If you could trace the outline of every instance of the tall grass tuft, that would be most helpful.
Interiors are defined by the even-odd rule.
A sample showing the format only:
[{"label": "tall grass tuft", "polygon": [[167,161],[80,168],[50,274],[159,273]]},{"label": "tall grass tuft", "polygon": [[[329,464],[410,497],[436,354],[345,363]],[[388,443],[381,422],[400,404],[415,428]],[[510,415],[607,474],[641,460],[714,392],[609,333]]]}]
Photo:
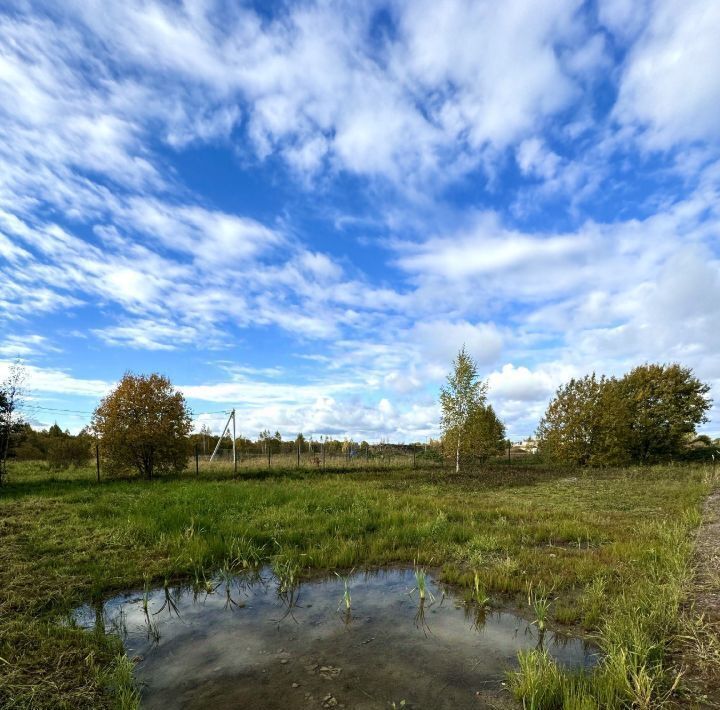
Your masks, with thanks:
[{"label": "tall grass tuft", "polygon": [[354,568],[351,572],[346,575],[342,576],[339,573],[335,572],[335,574],[343,583],[343,596],[337,610],[339,610],[344,603],[346,611],[350,611],[352,603],[351,595],[349,587],[349,578],[354,573]]},{"label": "tall grass tuft", "polygon": [[414,570],[414,574],[416,582],[416,587],[411,592],[417,591],[419,599],[423,604],[427,597],[432,602],[436,601],[434,596],[428,587],[428,580],[425,568],[416,566]]},{"label": "tall grass tuft", "polygon": [[98,678],[100,683],[111,691],[118,710],[138,710],[140,706],[140,693],[133,674],[134,670],[134,663],[124,653],[116,655],[110,666],[99,673]]},{"label": "tall grass tuft", "polygon": [[537,626],[539,632],[545,631],[551,603],[548,595],[542,591],[537,589],[533,589],[533,585],[529,583],[527,595],[528,605],[533,609],[535,617],[533,624]]}]

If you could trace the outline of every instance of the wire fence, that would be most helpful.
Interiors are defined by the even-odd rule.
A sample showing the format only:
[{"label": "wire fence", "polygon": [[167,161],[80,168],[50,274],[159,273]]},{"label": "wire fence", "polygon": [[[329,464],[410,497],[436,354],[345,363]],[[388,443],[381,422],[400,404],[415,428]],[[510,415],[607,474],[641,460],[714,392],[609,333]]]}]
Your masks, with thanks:
[{"label": "wire fence", "polygon": [[230,468],[238,472],[268,469],[287,470],[291,469],[314,470],[332,470],[355,471],[373,469],[393,469],[425,467],[442,467],[443,463],[440,455],[435,452],[429,453],[421,448],[409,445],[382,451],[368,449],[343,453],[323,451],[304,451],[297,449],[293,452],[275,453],[271,452],[251,452],[237,451],[235,458],[231,449],[219,450],[211,462],[211,455],[201,453],[196,449],[190,461],[191,468],[199,475],[206,471],[216,471]]}]

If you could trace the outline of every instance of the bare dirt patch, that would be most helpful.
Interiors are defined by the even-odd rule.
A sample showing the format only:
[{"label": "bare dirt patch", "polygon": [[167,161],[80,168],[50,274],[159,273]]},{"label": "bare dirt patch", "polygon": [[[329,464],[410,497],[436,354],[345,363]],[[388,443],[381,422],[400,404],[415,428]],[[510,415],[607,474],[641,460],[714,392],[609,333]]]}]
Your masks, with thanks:
[{"label": "bare dirt patch", "polygon": [[691,690],[696,707],[707,708],[720,708],[720,489],[716,489],[706,500],[703,511],[703,521],[698,531],[694,555],[695,573],[693,591],[685,612],[683,635],[682,663],[685,667],[685,686]]}]

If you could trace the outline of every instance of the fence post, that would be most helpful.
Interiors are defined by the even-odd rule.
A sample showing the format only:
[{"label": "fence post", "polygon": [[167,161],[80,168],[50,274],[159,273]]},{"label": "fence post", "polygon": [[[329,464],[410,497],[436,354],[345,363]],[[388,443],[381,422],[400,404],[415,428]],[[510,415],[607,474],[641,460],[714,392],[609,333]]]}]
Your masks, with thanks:
[{"label": "fence post", "polygon": [[97,442],[95,447],[96,451],[96,462],[97,480],[98,484],[100,481],[100,464],[99,449],[99,445]]},{"label": "fence post", "polygon": [[196,476],[200,475],[199,474],[199,452],[197,442],[195,445],[195,460]]},{"label": "fence post", "polygon": [[416,455],[415,446],[416,445],[412,444],[413,464],[413,469],[417,468],[416,467]]},{"label": "fence post", "polygon": [[323,468],[323,472],[325,469],[325,442],[323,442],[322,447],[322,452]]},{"label": "fence post", "polygon": [[301,457],[300,445],[298,445],[297,448],[297,468],[300,468],[300,455]]},{"label": "fence post", "polygon": [[512,463],[511,462],[511,445],[509,441],[508,444],[508,453],[507,451],[508,457],[508,464]]},{"label": "fence post", "polygon": [[271,450],[269,444],[268,445],[268,452],[267,450],[268,456],[268,468],[271,468]]}]

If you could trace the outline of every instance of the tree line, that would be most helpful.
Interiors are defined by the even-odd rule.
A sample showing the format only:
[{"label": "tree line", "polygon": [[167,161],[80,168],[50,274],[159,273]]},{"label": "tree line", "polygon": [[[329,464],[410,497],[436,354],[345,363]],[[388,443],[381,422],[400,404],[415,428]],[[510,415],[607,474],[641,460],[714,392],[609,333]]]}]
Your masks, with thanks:
[{"label": "tree line", "polygon": [[[19,460],[45,460],[53,470],[86,465],[94,453],[94,447],[98,443],[104,471],[111,476],[134,470],[146,479],[164,473],[179,473],[185,470],[189,457],[195,453],[209,455],[221,439],[205,425],[198,432],[192,433],[192,414],[183,395],[175,389],[168,378],[158,374],[144,375],[126,373],[113,391],[103,398],[93,413],[91,424],[75,436],[54,424],[49,429],[38,431],[14,417],[10,436],[3,439],[13,457]],[[349,457],[406,454],[413,454],[413,445],[359,442],[346,439],[339,440],[324,436],[319,439],[307,438],[300,432],[294,439],[284,440],[279,432],[263,430],[255,441],[241,436],[235,439],[236,449],[243,455],[270,455],[303,453],[332,456],[345,455]],[[227,436],[221,444],[225,449],[231,448],[233,440]]]},{"label": "tree line", "polygon": [[[307,437],[301,432],[291,438],[283,438],[279,431],[263,430],[255,440],[241,435],[235,438],[237,452],[253,455],[286,455],[295,454],[299,448],[302,453],[320,453],[324,448],[326,455],[357,455],[383,447],[387,449],[413,445],[391,444],[383,442],[372,444],[364,440],[357,442],[348,438],[334,439],[327,436]],[[219,435],[213,434],[208,425],[204,423],[198,432],[192,433],[189,438],[194,452],[196,447],[201,456],[211,454],[220,439]],[[232,440],[227,435],[220,446],[227,448],[232,446]]]},{"label": "tree line", "polygon": [[[689,445],[696,443],[708,448],[713,444],[708,437],[696,437],[696,428],[706,421],[712,402],[709,396],[710,386],[694,376],[692,370],[676,364],[643,364],[619,378],[593,374],[571,380],[558,388],[537,429],[538,454],[546,462],[580,466],[618,466],[653,463],[688,457]],[[463,346],[453,362],[452,369],[440,393],[442,438],[445,455],[453,458],[456,472],[464,465],[481,462],[502,451],[506,429],[487,401],[487,383],[479,378],[477,364]]]},{"label": "tree line", "polygon": [[[537,429],[538,454],[549,462],[578,466],[619,466],[637,463],[646,464],[686,457],[689,441],[700,441],[695,434],[697,426],[708,421],[710,387],[695,377],[691,369],[675,364],[644,364],[619,378],[593,374],[572,379],[558,388]],[[104,468],[110,475],[134,469],[147,479],[159,473],[184,471],[192,451],[212,452],[219,439],[206,427],[192,434],[192,414],[183,396],[165,376],[125,374],[114,390],[101,400],[93,415],[90,426],[74,436],[54,425],[46,431],[36,431],[17,416],[22,397],[23,370],[16,366],[0,387],[0,484],[5,474],[8,457],[47,460],[51,468],[85,465],[92,454],[93,443],[100,441]],[[457,473],[464,466],[476,466],[503,452],[508,445],[505,426],[487,400],[488,384],[480,379],[477,364],[463,346],[440,393],[442,439],[424,456],[450,458]],[[314,441],[300,434],[293,440],[283,440],[279,432],[263,431],[255,441],[242,437],[235,438],[239,452],[263,454],[295,453],[298,449],[316,453],[355,455],[392,449],[401,450],[403,446],[323,439]]]},{"label": "tree line", "polygon": [[687,453],[688,445],[695,437],[697,426],[708,421],[707,415],[712,403],[708,395],[710,387],[695,377],[691,369],[675,364],[645,364],[634,368],[621,378],[598,376],[594,373],[581,378],[572,379],[558,389],[539,425],[537,433],[539,454],[548,460],[579,466],[600,466],[656,463],[682,457]]}]

